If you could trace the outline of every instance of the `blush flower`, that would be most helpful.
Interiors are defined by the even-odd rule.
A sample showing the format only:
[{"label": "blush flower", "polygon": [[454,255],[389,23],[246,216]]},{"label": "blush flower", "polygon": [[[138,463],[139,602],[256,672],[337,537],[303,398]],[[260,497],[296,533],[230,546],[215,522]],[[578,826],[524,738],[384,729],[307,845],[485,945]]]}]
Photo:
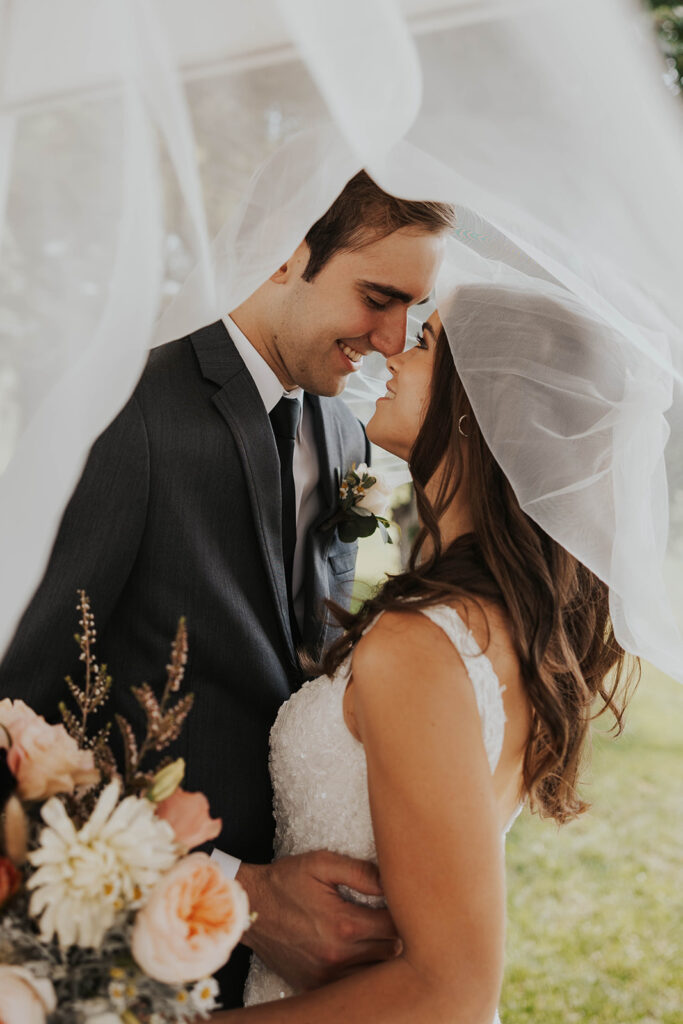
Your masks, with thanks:
[{"label": "blush flower", "polygon": [[46,978],[36,978],[26,969],[20,966],[0,964],[0,1021],[4,1024],[44,1024],[47,1015],[56,1009],[56,998],[51,981]]},{"label": "blush flower", "polygon": [[[389,505],[392,495],[392,489],[381,475],[375,472],[371,476],[375,481],[369,486],[365,487],[361,483],[358,488],[359,492],[356,507],[364,508],[377,517],[387,518]],[[371,474],[367,464],[363,463],[357,467],[355,472],[362,480]]]},{"label": "blush flower", "polygon": [[178,844],[186,850],[190,850],[218,836],[222,828],[222,819],[211,819],[209,812],[209,804],[205,795],[200,792],[187,792],[178,787],[171,796],[157,804],[157,816],[171,824]]},{"label": "blush flower", "polygon": [[145,973],[156,980],[172,984],[196,981],[212,974],[224,964],[249,923],[249,911],[246,893],[236,881],[225,878],[215,863],[205,853],[192,853],[182,859],[160,880],[143,908],[138,912],[132,933],[131,950],[136,961]]},{"label": "blush flower", "polygon": [[59,793],[72,793],[77,786],[92,785],[99,781],[100,775],[95,767],[92,751],[83,751],[62,725],[50,725],[21,700],[13,701],[7,698],[0,702],[0,722],[11,736],[12,742],[7,754],[7,765],[17,780],[19,796],[25,800],[44,800]]}]

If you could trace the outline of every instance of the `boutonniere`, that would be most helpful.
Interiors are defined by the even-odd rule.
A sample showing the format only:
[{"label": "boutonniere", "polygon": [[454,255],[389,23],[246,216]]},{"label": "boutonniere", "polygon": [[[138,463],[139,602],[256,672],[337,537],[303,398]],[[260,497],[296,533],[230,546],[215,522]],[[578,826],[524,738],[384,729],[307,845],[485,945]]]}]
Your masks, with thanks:
[{"label": "boutonniere", "polygon": [[361,537],[369,537],[379,528],[384,543],[393,543],[388,531],[390,523],[386,516],[392,491],[385,480],[378,474],[371,474],[367,465],[363,463],[356,467],[355,462],[344,478],[340,480],[340,470],[336,471],[338,490],[338,508],[334,515],[322,524],[322,529],[328,530],[337,527],[340,540],[351,543]]}]

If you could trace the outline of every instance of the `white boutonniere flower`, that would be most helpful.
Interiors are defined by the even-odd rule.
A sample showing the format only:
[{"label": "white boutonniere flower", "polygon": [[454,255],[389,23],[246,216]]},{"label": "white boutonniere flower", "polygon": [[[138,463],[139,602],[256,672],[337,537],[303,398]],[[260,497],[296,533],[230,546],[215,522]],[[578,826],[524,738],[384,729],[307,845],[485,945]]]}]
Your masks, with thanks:
[{"label": "white boutonniere flower", "polygon": [[[332,529],[337,526],[340,539],[345,542],[353,542],[362,537],[368,537],[378,529],[385,543],[393,543],[388,531],[391,522],[387,518],[392,490],[379,474],[372,474],[365,463],[356,466],[354,462],[351,468],[338,484],[339,505],[334,515],[322,525],[322,529]],[[338,481],[341,474],[337,471]]]}]

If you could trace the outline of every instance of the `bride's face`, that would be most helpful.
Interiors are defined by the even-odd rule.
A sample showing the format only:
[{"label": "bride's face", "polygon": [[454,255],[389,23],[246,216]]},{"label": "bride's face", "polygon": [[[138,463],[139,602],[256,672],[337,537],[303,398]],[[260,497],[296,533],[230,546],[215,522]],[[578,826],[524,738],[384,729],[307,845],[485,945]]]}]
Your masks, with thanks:
[{"label": "bride's face", "polygon": [[391,373],[386,394],[378,399],[375,412],[367,425],[367,435],[373,443],[407,461],[423,421],[429,401],[436,342],[441,326],[436,310],[424,324],[416,345],[400,354],[389,358],[386,364]]}]

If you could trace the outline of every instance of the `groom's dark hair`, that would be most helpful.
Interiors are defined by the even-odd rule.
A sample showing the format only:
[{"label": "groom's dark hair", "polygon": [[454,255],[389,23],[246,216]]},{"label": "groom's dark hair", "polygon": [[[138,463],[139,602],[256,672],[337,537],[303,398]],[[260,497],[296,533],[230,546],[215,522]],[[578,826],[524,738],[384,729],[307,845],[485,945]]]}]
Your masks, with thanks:
[{"label": "groom's dark hair", "polygon": [[452,230],[455,224],[455,208],[450,204],[432,201],[419,201],[400,199],[383,191],[365,171],[359,171],[347,184],[329,209],[310,229],[305,238],[311,254],[303,274],[304,280],[311,281],[335,253],[342,251],[354,251],[391,234],[400,228],[409,227],[435,234]]}]

